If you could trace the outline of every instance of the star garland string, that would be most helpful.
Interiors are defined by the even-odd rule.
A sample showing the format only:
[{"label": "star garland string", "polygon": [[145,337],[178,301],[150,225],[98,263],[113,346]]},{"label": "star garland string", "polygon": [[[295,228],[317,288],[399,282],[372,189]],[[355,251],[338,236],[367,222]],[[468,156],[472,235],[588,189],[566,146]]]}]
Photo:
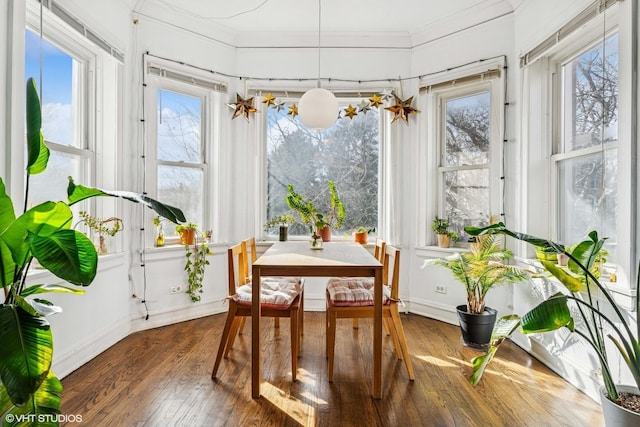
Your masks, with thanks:
[{"label": "star garland string", "polygon": [[[385,89],[354,106],[350,104],[341,111],[337,118],[347,117],[352,120],[359,114],[366,114],[374,108],[388,110],[392,115],[392,123],[400,119],[408,126],[410,115],[419,113],[420,111],[412,107],[413,96],[405,100],[398,97],[392,89]],[[234,110],[232,119],[242,116],[248,121],[251,114],[258,112],[257,108],[253,107],[254,97],[246,99],[242,98],[239,94],[236,94],[236,102],[227,104],[231,108]],[[262,96],[261,102],[268,108],[273,108],[279,112],[287,108],[287,114],[293,119],[299,114],[297,104],[294,103],[286,107],[284,102],[270,92]],[[389,103],[389,107],[384,107],[385,103]]]}]

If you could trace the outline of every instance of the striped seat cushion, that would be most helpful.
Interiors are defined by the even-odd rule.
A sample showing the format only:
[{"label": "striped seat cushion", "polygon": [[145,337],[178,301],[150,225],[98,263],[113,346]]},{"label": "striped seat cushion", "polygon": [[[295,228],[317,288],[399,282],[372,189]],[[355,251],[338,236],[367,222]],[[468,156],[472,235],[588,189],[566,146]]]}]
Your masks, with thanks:
[{"label": "striped seat cushion", "polygon": [[[302,290],[302,280],[297,277],[261,277],[261,303],[263,307],[283,310],[288,309],[296,297]],[[237,288],[236,293],[232,298],[240,305],[251,306],[252,298],[252,289],[251,282]]]},{"label": "striped seat cushion", "polygon": [[[374,278],[333,278],[328,281],[327,287],[327,291],[331,304],[335,306],[374,306]],[[387,286],[383,286],[383,303],[388,305],[390,296],[390,288]]]}]

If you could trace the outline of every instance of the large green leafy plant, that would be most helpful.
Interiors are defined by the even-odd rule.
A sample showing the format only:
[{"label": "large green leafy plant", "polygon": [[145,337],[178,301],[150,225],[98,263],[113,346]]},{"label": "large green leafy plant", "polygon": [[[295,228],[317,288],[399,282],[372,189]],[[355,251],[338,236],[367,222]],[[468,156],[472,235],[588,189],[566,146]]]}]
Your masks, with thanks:
[{"label": "large green leafy plant", "polygon": [[[479,382],[487,366],[494,356],[500,344],[518,328],[525,334],[546,332],[566,328],[584,339],[591,347],[599,359],[605,388],[609,399],[616,401],[618,394],[612,375],[605,339],[610,339],[629,369],[638,388],[640,388],[640,323],[635,318],[635,325],[627,319],[607,288],[599,281],[593,271],[593,267],[601,255],[605,239],[599,238],[595,231],[590,232],[587,238],[572,248],[568,248],[556,242],[507,229],[504,224],[500,223],[482,228],[465,227],[465,231],[471,235],[493,234],[498,233],[507,235],[541,248],[551,248],[559,253],[565,253],[569,258],[568,267],[560,267],[552,261],[541,260],[542,265],[550,273],[566,288],[566,292],[556,293],[523,315],[513,314],[501,318],[497,322],[492,335],[492,341],[487,353],[472,360],[473,370],[470,380],[474,385]],[[594,293],[597,289],[610,306],[613,314],[609,316],[598,302]],[[640,278],[637,278],[634,307],[638,314],[640,293]],[[569,305],[574,306],[577,317],[575,320]]]},{"label": "large green leafy plant", "polygon": [[436,265],[444,267],[451,271],[455,279],[465,287],[467,298],[467,313],[482,314],[485,308],[485,299],[488,292],[495,286],[502,284],[520,282],[526,280],[528,276],[521,270],[515,266],[504,264],[512,255],[511,251],[503,248],[500,240],[493,235],[479,236],[475,242],[471,243],[469,252],[459,253],[443,258],[425,260],[423,267],[429,265]]},{"label": "large green leafy plant", "polygon": [[[109,191],[77,185],[69,178],[67,202],[47,201],[27,210],[29,180],[32,175],[41,173],[46,169],[49,155],[41,130],[41,108],[34,80],[30,78],[27,83],[26,102],[27,152],[25,208],[22,214],[16,217],[13,203],[6,191],[4,183],[0,178],[0,285],[4,290],[5,301],[0,305],[0,414],[5,425],[57,425],[62,388],[61,383],[51,370],[53,351],[52,333],[46,316],[62,310],[39,296],[52,292],[82,294],[82,287],[90,285],[96,276],[98,256],[94,245],[86,235],[72,229],[73,215],[70,206],[91,197],[102,196],[121,197],[131,201],[144,204],[172,222],[185,222],[182,210],[161,203],[145,196],[129,192]],[[34,258],[44,268],[72,286],[57,284],[37,284],[25,286],[29,267]]]},{"label": "large green leafy plant", "polygon": [[345,209],[333,181],[329,181],[328,186],[330,194],[330,205],[328,209],[325,213],[320,212],[311,200],[305,198],[296,192],[291,184],[288,185],[288,193],[286,196],[286,202],[289,207],[298,213],[303,223],[311,226],[313,231],[326,227],[340,228],[344,222],[346,216]]}]

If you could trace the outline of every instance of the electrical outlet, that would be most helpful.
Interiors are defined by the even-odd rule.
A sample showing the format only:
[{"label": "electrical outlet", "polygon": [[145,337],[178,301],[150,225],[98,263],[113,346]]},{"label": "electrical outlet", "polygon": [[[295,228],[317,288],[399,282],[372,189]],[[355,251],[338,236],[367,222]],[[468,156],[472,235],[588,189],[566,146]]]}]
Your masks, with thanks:
[{"label": "electrical outlet", "polygon": [[438,293],[446,294],[447,290],[447,287],[444,285],[436,285],[435,288],[435,292]]},{"label": "electrical outlet", "polygon": [[170,294],[176,294],[182,292],[182,286],[178,285],[179,286],[174,286],[170,288]]}]

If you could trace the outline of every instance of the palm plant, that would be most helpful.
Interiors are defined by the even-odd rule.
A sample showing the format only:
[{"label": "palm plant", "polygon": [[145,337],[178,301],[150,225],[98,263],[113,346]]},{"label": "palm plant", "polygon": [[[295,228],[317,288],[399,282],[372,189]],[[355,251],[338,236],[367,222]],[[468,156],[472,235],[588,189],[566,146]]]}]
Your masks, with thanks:
[{"label": "palm plant", "polygon": [[16,218],[13,203],[0,178],[0,285],[4,290],[5,301],[0,306],[0,411],[7,426],[9,413],[17,420],[24,415],[27,422],[18,421],[15,425],[57,425],[55,414],[59,413],[62,385],[51,369],[53,354],[53,340],[47,315],[60,312],[60,308],[39,296],[50,292],[78,294],[85,293],[81,288],[57,284],[37,284],[26,287],[28,269],[34,258],[46,269],[62,280],[81,287],[90,285],[96,275],[98,256],[94,245],[87,236],[71,228],[73,217],[70,206],[91,197],[102,196],[120,197],[146,205],[173,222],[185,221],[182,211],[142,195],[128,192],[108,191],[77,185],[69,178],[67,202],[47,201],[27,210],[29,177],[42,172],[47,168],[49,152],[41,132],[41,108],[34,80],[28,79],[26,96],[27,160],[24,212]]},{"label": "palm plant", "polygon": [[467,313],[483,314],[485,307],[485,298],[490,289],[495,285],[524,281],[528,276],[517,267],[504,264],[512,255],[511,251],[502,247],[501,240],[492,235],[478,237],[473,244],[470,244],[470,252],[457,253],[445,258],[425,260],[424,265],[439,265],[449,269],[457,281],[465,286],[467,297]]},{"label": "palm plant", "polygon": [[[509,230],[501,222],[484,228],[465,227],[465,231],[473,236],[503,234],[542,248],[551,248],[560,253],[565,253],[569,258],[568,267],[557,266],[553,261],[541,261],[544,268],[556,278],[565,288],[565,292],[554,294],[524,315],[512,314],[498,319],[492,335],[491,344],[486,353],[472,360],[473,372],[469,380],[474,385],[478,383],[501,343],[519,327],[524,334],[545,332],[565,328],[583,338],[591,347],[598,357],[601,367],[604,385],[608,399],[615,401],[619,394],[614,383],[605,342],[604,327],[611,331],[605,335],[612,342],[629,369],[638,388],[640,388],[640,321],[635,318],[635,329],[626,317],[608,290],[598,279],[591,269],[601,255],[601,251],[606,239],[599,238],[597,232],[593,231],[588,234],[588,238],[581,242],[571,249],[553,241]],[[613,316],[606,315],[593,294],[597,289],[613,310]],[[637,314],[640,305],[640,277],[637,277],[634,307]],[[578,314],[578,320],[574,319],[570,307],[570,301]],[[638,266],[638,276],[640,276],[640,265]]]}]

